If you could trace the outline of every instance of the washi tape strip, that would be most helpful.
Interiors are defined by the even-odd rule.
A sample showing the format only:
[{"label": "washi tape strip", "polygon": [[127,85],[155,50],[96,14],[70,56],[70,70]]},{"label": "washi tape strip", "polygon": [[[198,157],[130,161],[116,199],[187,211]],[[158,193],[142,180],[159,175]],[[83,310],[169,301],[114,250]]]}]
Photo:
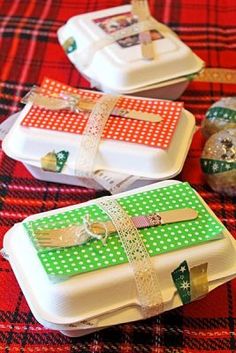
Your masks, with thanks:
[{"label": "washi tape strip", "polygon": [[53,152],[51,152],[47,153],[46,155],[41,158],[41,168],[46,171],[50,171],[60,173],[64,167],[69,155],[69,152],[63,150],[57,153]]},{"label": "washi tape strip", "polygon": [[137,229],[129,216],[119,204],[116,200],[109,198],[102,198],[97,204],[110,218],[118,233],[130,264],[133,271],[141,308],[142,308],[143,316],[146,318],[156,315],[163,311],[163,301],[158,278],[151,262],[150,257]]},{"label": "washi tape strip", "polygon": [[96,177],[94,174],[94,165],[97,152],[102,134],[107,121],[119,98],[114,96],[108,95],[103,95],[97,102],[89,117],[82,136],[81,137],[80,144],[78,149],[79,153],[75,166],[75,175],[84,178],[89,178],[93,177],[96,181]]},{"label": "washi tape strip", "polygon": [[187,261],[185,260],[171,273],[173,281],[183,304],[187,304],[194,300],[199,299],[207,294],[209,290],[208,277],[207,273],[208,263],[203,263],[193,267],[189,268]]},{"label": "washi tape strip", "polygon": [[183,304],[187,304],[187,303],[191,302],[190,282],[190,273],[187,261],[183,261],[171,274],[171,275],[180,297]]},{"label": "washi tape strip", "polygon": [[203,297],[208,293],[209,289],[208,278],[207,273],[208,263],[204,263],[190,268],[190,283],[191,301],[202,298]]},{"label": "washi tape strip", "polygon": [[211,107],[206,114],[207,119],[211,120],[216,119],[220,119],[226,121],[231,121],[234,123],[236,123],[236,110],[228,109],[230,108],[218,107]]},{"label": "washi tape strip", "polygon": [[214,174],[226,172],[236,169],[236,162],[230,162],[219,160],[209,159],[201,158],[200,162],[201,164],[202,171],[206,174]]},{"label": "washi tape strip", "polygon": [[205,68],[199,75],[194,78],[194,81],[205,82],[233,84],[236,84],[236,70],[231,69],[217,68]]},{"label": "washi tape strip", "polygon": [[63,44],[63,48],[66,53],[69,54],[76,50],[77,49],[77,45],[75,39],[73,37],[69,37]]}]

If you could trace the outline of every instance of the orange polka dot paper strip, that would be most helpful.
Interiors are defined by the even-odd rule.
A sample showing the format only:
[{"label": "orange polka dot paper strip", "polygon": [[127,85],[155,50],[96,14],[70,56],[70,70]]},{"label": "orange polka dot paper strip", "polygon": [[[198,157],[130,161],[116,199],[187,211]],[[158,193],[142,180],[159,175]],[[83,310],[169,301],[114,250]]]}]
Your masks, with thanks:
[{"label": "orange polka dot paper strip", "polygon": [[[153,122],[110,116],[103,131],[102,138],[107,139],[129,142],[164,149],[168,148],[179,120],[183,107],[183,103],[163,100],[158,100],[139,98],[121,96],[118,101],[116,107],[150,113],[158,114],[164,119],[160,122]],[[82,134],[86,124],[88,115],[82,112],[76,113],[67,110],[53,111],[33,106],[22,121],[21,126],[28,127],[77,134]],[[44,94],[60,93],[62,91],[79,95],[83,98],[90,99],[95,101],[103,94],[93,91],[89,91],[73,88],[53,80],[45,78],[41,87]]]}]

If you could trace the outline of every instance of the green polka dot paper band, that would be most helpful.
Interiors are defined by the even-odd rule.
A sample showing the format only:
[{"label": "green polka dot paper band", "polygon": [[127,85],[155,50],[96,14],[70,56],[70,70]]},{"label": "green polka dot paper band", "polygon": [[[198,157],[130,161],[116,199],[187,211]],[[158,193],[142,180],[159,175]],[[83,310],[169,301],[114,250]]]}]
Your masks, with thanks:
[{"label": "green polka dot paper band", "polygon": [[[208,241],[221,238],[221,233],[224,227],[211,215],[188,183],[181,183],[166,187],[152,190],[127,196],[117,199],[119,203],[131,217],[176,209],[189,208],[195,209],[198,213],[198,218],[194,220],[162,225],[162,226],[140,229],[139,233],[145,245],[150,256],[153,256],[176,250],[201,244]],[[55,249],[42,248],[38,250],[38,255],[40,260],[48,275],[59,277],[64,277],[96,270],[129,262],[117,233],[113,233],[108,238],[105,246],[98,240],[92,240],[79,246],[74,246],[69,248]],[[105,222],[109,220],[107,215],[95,204],[78,208],[24,223],[26,229],[33,241],[35,236],[34,231],[38,230],[62,228],[75,224],[82,224],[85,215],[89,214],[91,221]]]},{"label": "green polka dot paper band", "polygon": [[229,121],[236,123],[236,111],[228,108],[220,107],[212,107],[214,108],[210,108],[206,114],[207,119],[211,120],[214,119],[219,119]]},{"label": "green polka dot paper band", "polygon": [[236,169],[236,163],[234,162],[220,161],[222,160],[206,159],[203,158],[200,160],[202,169],[205,174],[214,174],[226,172]]}]

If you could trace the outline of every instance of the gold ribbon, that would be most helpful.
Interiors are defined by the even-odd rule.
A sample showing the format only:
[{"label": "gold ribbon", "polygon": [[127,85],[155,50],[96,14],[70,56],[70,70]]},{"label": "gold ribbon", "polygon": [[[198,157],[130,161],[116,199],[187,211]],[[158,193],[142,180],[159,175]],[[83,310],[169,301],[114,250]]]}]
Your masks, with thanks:
[{"label": "gold ribbon", "polygon": [[191,297],[191,301],[202,298],[204,296],[208,293],[209,289],[207,271],[208,263],[204,263],[197,266],[190,268],[190,283]]},{"label": "gold ribbon", "polygon": [[57,160],[55,152],[50,152],[41,158],[41,168],[46,171],[56,172],[57,170]]}]

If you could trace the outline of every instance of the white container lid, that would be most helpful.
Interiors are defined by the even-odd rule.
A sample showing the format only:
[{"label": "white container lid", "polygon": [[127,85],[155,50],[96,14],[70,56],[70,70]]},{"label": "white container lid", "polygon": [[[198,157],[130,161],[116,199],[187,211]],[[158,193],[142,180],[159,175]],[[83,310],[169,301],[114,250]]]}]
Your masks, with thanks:
[{"label": "white container lid", "polygon": [[[103,269],[82,274],[71,277],[64,281],[54,282],[50,281],[38,258],[37,253],[21,222],[14,226],[6,235],[4,239],[4,251],[8,256],[12,267],[34,315],[43,325],[61,330],[84,328],[88,329],[89,325],[82,320],[92,320],[98,318],[96,327],[136,320],[143,318],[138,302],[136,287],[132,271],[128,263]],[[202,244],[152,257],[152,263],[158,276],[164,304],[163,312],[181,305],[181,301],[178,295],[170,274],[185,259],[190,266],[194,266],[208,262],[208,277],[209,291],[234,277],[236,272],[235,241],[225,228],[220,239]],[[76,205],[28,217],[26,221],[39,219],[43,217],[57,214],[66,210],[70,210],[97,203],[93,200],[81,205]],[[121,197],[180,183],[175,181],[165,181],[160,183],[117,195],[115,197]],[[201,200],[212,214],[207,205]],[[27,252],[27,256],[22,255]]]},{"label": "white container lid", "polygon": [[92,84],[106,92],[125,94],[129,94],[143,90],[147,86],[156,85],[182,77],[191,75],[200,71],[204,66],[204,62],[193,53],[190,48],[186,45],[166,26],[152,19],[156,30],[162,37],[153,43],[156,54],[155,60],[144,60],[141,55],[140,45],[135,45],[127,47],[121,47],[117,42],[109,45],[89,56],[89,63],[87,67],[83,69],[80,62],[81,53],[86,51],[88,47],[106,37],[106,33],[97,23],[105,20],[109,17],[119,16],[125,19],[124,15],[131,12],[131,6],[127,5],[99,11],[85,14],[73,17],[63,26],[58,30],[58,38],[61,46],[71,37],[76,43],[77,49],[69,53],[68,57],[79,70],[92,81]]},{"label": "white container lid", "polygon": [[[101,139],[95,163],[94,170],[100,170],[109,171],[146,178],[149,180],[161,180],[170,178],[178,174],[181,170],[190,145],[195,126],[195,120],[193,115],[187,111],[183,110],[174,132],[171,142],[167,149],[157,148],[124,141]],[[67,162],[61,173],[45,172],[45,176],[44,180],[61,182],[66,183],[65,176],[70,176],[68,183],[78,185],[78,178],[75,174],[75,165],[78,153],[78,147],[81,139],[81,135],[70,133],[27,127],[21,125],[22,121],[30,110],[32,105],[29,102],[21,112],[17,120],[3,141],[3,149],[7,155],[14,159],[21,161],[29,167],[37,177],[37,171],[42,171],[40,162],[41,158],[49,152],[54,150],[57,151],[64,150],[69,151],[69,157]]]}]

